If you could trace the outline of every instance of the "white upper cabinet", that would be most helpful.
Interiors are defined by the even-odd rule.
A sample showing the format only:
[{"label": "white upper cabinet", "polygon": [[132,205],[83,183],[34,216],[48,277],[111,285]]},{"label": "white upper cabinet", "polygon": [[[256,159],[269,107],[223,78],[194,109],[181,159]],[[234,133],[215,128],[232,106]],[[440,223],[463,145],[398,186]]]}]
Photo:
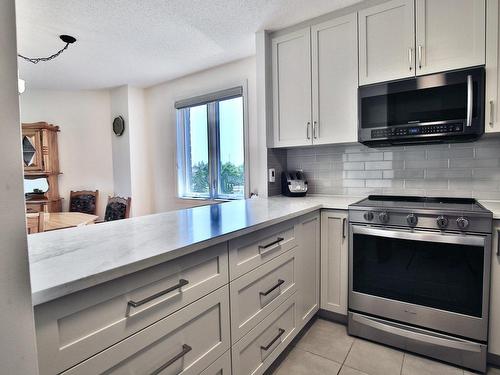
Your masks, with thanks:
[{"label": "white upper cabinet", "polygon": [[486,26],[485,13],[485,0],[416,0],[416,74],[420,75],[480,65],[485,64],[485,30]]},{"label": "white upper cabinet", "polygon": [[499,26],[500,15],[499,0],[487,0],[487,21],[486,41],[487,45],[486,54],[486,89],[485,100],[486,104],[485,113],[485,132],[489,133],[500,132],[500,123],[499,119],[500,115],[499,106],[500,77],[499,70],[499,45],[500,37]]},{"label": "white upper cabinet", "polygon": [[357,91],[358,85],[357,20],[356,13],[312,26],[312,92],[313,114],[313,144],[357,142]]},{"label": "white upper cabinet", "polygon": [[415,72],[414,0],[394,0],[363,10],[359,12],[359,84],[362,85],[414,76]]},{"label": "white upper cabinet", "polygon": [[273,87],[273,123],[274,147],[280,147],[295,146],[307,144],[311,144],[312,140],[311,86],[311,60],[310,37],[310,27],[292,33],[272,39],[272,65]]}]

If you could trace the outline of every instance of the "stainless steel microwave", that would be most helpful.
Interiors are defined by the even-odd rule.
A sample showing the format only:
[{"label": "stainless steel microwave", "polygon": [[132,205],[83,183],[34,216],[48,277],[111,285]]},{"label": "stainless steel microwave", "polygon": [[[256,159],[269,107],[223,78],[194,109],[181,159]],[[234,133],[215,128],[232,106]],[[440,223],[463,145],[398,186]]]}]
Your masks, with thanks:
[{"label": "stainless steel microwave", "polygon": [[465,141],[479,138],[484,132],[485,86],[485,71],[484,66],[470,69],[434,74],[401,80],[369,85],[360,87],[358,91],[358,142],[371,146],[379,146],[403,144]]}]

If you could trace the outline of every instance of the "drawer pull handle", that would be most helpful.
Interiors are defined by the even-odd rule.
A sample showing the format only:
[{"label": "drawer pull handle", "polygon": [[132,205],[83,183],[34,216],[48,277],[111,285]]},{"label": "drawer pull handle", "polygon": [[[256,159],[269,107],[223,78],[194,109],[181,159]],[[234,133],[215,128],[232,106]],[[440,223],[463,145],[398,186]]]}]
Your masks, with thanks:
[{"label": "drawer pull handle", "polygon": [[188,345],[184,344],[182,347],[182,351],[173,357],[167,362],[159,368],[152,372],[151,375],[157,375],[161,373],[164,370],[175,362],[183,357],[189,352],[193,349]]},{"label": "drawer pull handle", "polygon": [[266,249],[274,245],[275,245],[284,240],[284,238],[280,237],[279,236],[276,240],[265,245],[259,245],[259,249]]},{"label": "drawer pull handle", "polygon": [[132,307],[136,308],[157,298],[168,293],[180,288],[188,284],[189,282],[190,281],[181,278],[177,284],[167,289],[157,293],[142,300],[136,302],[134,301],[128,301],[128,305]]},{"label": "drawer pull handle", "polygon": [[262,296],[266,296],[272,292],[276,289],[280,287],[285,281],[281,279],[278,279],[278,283],[271,288],[264,292],[262,292],[258,293]]},{"label": "drawer pull handle", "polygon": [[285,331],[284,329],[279,328],[279,333],[265,346],[261,346],[260,348],[265,351],[269,350],[270,347],[282,336]]}]

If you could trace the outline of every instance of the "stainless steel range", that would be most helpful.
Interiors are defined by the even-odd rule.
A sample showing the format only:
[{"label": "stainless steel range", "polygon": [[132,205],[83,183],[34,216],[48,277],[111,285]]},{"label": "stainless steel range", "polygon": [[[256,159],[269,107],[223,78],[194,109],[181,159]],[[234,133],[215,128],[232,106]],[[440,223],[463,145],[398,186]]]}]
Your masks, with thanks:
[{"label": "stainless steel range", "polygon": [[385,196],[372,196],[349,206],[350,247],[349,252],[349,308],[348,325],[349,333],[484,372],[486,368],[489,296],[492,214],[475,200],[466,198],[432,198]]}]

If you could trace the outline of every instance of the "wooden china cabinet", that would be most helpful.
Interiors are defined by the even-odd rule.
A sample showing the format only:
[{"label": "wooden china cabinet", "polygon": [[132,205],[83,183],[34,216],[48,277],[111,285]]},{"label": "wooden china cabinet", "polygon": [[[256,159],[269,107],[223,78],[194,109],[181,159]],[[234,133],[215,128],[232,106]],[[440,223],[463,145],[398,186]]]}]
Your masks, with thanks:
[{"label": "wooden china cabinet", "polygon": [[38,181],[47,188],[25,193],[27,210],[29,211],[44,212],[61,212],[61,199],[59,195],[58,182],[58,177],[60,173],[59,164],[57,136],[59,131],[59,127],[43,122],[34,123],[22,124],[22,143],[24,170],[24,176],[26,180],[34,180]]}]

